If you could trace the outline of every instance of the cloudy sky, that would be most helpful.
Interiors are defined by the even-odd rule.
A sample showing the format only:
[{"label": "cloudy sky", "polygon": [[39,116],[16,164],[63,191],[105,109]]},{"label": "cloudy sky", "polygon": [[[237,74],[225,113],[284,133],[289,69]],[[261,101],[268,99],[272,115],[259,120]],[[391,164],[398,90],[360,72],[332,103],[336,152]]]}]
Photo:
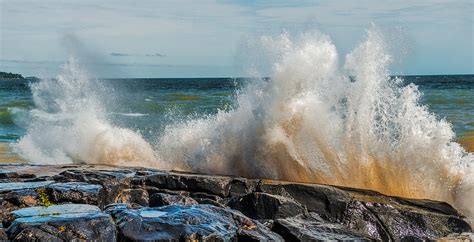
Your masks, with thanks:
[{"label": "cloudy sky", "polygon": [[385,0],[292,1],[236,0],[142,0],[138,1],[128,0],[0,0],[0,70],[44,77],[54,76],[61,64],[71,55],[87,56],[87,61],[94,63],[96,75],[107,77],[170,77],[237,76],[242,75],[236,56],[243,55],[238,47],[240,43],[256,36],[278,34],[284,29],[294,32],[309,30],[317,30],[330,36],[343,56],[362,40],[366,31],[372,23],[391,33],[395,47],[405,53],[393,68],[395,74],[439,74],[474,73],[474,9],[472,0]]}]

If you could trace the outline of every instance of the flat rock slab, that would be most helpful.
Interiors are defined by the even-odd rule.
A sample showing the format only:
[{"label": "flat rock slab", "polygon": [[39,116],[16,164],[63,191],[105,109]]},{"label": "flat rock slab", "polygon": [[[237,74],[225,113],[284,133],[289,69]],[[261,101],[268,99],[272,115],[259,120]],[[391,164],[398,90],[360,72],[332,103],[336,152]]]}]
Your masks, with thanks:
[{"label": "flat rock slab", "polygon": [[47,207],[39,206],[41,207],[32,207],[24,208],[16,210],[11,213],[17,218],[30,217],[37,216],[54,215],[63,214],[86,213],[96,213],[101,211],[97,206],[85,204],[64,204],[60,205],[56,205]]},{"label": "flat rock slab", "polygon": [[15,190],[28,189],[33,189],[38,188],[45,187],[50,184],[54,182],[55,181],[42,181],[38,182],[14,182],[0,183],[0,193],[2,192],[6,192]]},{"label": "flat rock slab", "polygon": [[102,202],[101,198],[104,199],[103,191],[103,187],[101,185],[85,183],[86,182],[68,182],[64,183],[55,183],[51,184],[46,187],[46,191],[49,196],[50,200],[55,203],[67,202],[78,203],[82,203],[98,205]]},{"label": "flat rock slab", "polygon": [[221,176],[198,175],[190,174],[179,174],[164,172],[155,172],[157,173],[146,176],[145,183],[150,186],[155,186],[155,187],[173,190],[184,190],[196,192],[204,192],[217,195],[224,197],[228,196],[230,191],[230,184],[233,178]]},{"label": "flat rock slab", "polygon": [[14,163],[10,164],[0,164],[0,170],[4,171],[4,173],[11,173],[15,172],[19,176],[31,176],[33,175],[37,177],[43,176],[47,177],[51,177],[56,175],[66,170],[77,169],[77,168],[81,169],[85,169],[90,171],[101,170],[115,171],[124,169],[123,167],[119,167],[100,165],[89,165],[85,164],[77,165],[69,164],[71,165],[40,165],[21,163]]},{"label": "flat rock slab", "polygon": [[231,241],[237,239],[265,240],[282,241],[282,238],[277,234],[272,232],[263,225],[256,221],[251,220],[239,212],[210,205],[195,205],[191,206],[173,205],[156,208],[128,209],[124,204],[119,204],[108,207],[105,211],[112,215],[116,221],[119,232],[119,237],[124,240],[141,241],[176,241],[180,240],[221,241]]},{"label": "flat rock slab", "polygon": [[99,208],[95,206],[84,204],[66,204],[47,207],[33,207],[21,209],[12,212],[6,233],[9,239],[16,240],[25,240],[29,241],[33,240],[40,241],[82,240],[107,241],[116,241],[116,230],[115,225],[110,215],[101,212]]},{"label": "flat rock slab", "polygon": [[123,168],[122,170],[115,169],[113,170],[77,169],[65,170],[58,174],[53,177],[56,181],[63,182],[84,182],[90,184],[94,184],[99,185],[103,187],[103,199],[100,203],[106,204],[115,203],[118,197],[124,189],[131,189],[131,183],[132,179],[136,174],[136,172],[132,170]]},{"label": "flat rock slab", "polygon": [[246,215],[254,219],[273,219],[291,217],[303,213],[307,210],[303,206],[291,198],[283,196],[264,193],[259,192],[255,192],[238,197],[232,200],[228,203],[229,207],[240,211]]}]

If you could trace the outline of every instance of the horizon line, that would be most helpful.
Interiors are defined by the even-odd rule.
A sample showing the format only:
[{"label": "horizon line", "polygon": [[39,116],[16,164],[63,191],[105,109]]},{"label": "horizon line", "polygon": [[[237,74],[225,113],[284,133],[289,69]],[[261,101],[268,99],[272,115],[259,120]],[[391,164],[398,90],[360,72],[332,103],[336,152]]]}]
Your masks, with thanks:
[{"label": "horizon line", "polygon": [[[244,76],[197,76],[195,77],[185,76],[183,77],[93,77],[93,79],[113,79],[117,80],[132,79],[252,79],[257,78],[270,79],[273,77],[269,76],[256,77]],[[469,74],[398,74],[390,75],[390,77],[416,77],[439,76],[474,76],[474,72]],[[42,78],[34,76],[24,76],[23,80],[24,79],[50,79],[56,77],[46,77]],[[13,80],[14,78],[0,78],[5,80],[9,79]],[[20,74],[18,73],[12,73],[15,74]]]}]

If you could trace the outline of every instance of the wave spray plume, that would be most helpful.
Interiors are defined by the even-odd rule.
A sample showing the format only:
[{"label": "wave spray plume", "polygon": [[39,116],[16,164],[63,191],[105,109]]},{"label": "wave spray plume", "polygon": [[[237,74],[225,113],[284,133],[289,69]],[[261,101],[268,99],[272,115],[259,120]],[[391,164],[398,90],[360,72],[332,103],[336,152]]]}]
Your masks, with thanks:
[{"label": "wave spray plume", "polygon": [[451,202],[473,217],[474,211],[470,203],[474,201],[473,164],[473,155],[465,152],[460,145],[452,141],[455,135],[447,121],[439,120],[420,103],[420,93],[415,85],[402,86],[401,79],[389,75],[388,67],[392,60],[381,34],[374,30],[369,30],[365,41],[345,57],[344,67],[340,69],[337,50],[328,36],[306,33],[293,40],[287,33],[277,38],[262,37],[263,46],[276,53],[278,60],[274,65],[272,78],[268,80],[256,79],[238,96],[237,108],[227,112],[221,111],[217,115],[168,126],[157,147],[159,155],[175,169],[253,177],[262,177],[304,182],[313,182],[376,190],[386,194],[414,198],[426,198]]},{"label": "wave spray plume", "polygon": [[86,72],[81,69],[75,59],[72,59],[63,66],[62,73],[53,79],[45,79],[31,85],[32,94],[36,108],[30,112],[31,120],[27,128],[27,134],[16,144],[16,148],[21,156],[34,163],[49,164],[81,162],[98,164],[131,165],[139,165],[152,166],[155,159],[153,151],[148,143],[137,133],[130,130],[113,126],[107,119],[105,115],[105,109],[100,101],[100,97],[105,94],[99,82],[89,77]]}]

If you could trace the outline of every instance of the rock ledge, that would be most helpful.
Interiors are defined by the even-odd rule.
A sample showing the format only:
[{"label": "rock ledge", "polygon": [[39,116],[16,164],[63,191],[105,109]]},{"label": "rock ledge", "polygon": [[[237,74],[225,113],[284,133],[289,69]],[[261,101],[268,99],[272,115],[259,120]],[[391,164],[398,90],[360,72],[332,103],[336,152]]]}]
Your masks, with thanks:
[{"label": "rock ledge", "polygon": [[251,179],[161,171],[155,169],[93,165],[63,165],[51,166],[16,164],[2,164],[0,175],[0,240],[46,240],[149,241],[178,241],[185,240],[214,241],[297,241],[320,240],[406,240],[468,239],[474,237],[470,226],[459,212],[447,203],[435,201],[408,199],[383,195],[377,192],[315,184],[307,184],[259,179]]}]

